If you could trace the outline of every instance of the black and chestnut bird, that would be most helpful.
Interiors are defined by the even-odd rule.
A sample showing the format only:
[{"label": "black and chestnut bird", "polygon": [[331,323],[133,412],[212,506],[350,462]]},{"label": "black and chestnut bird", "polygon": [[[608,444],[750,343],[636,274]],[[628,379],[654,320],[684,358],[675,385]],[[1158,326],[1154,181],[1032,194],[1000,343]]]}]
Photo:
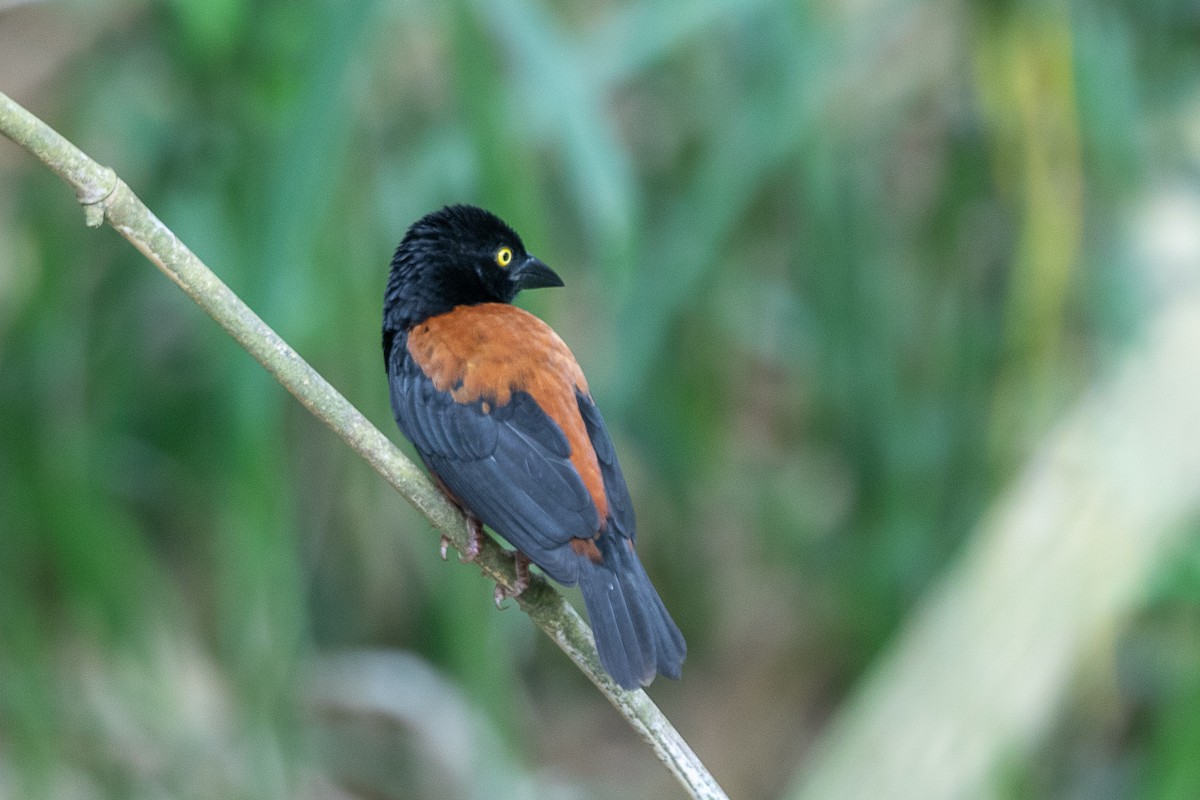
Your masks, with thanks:
[{"label": "black and chestnut bird", "polygon": [[650,581],[636,553],[634,511],[613,444],[578,363],[562,339],[542,320],[510,304],[520,290],[563,285],[556,273],[527,252],[519,236],[497,216],[476,207],[458,205],[429,214],[412,225],[395,252],[384,300],[383,349],[395,419],[449,497],[468,515],[476,550],[484,523],[516,548],[519,576],[526,557],[562,585],[580,584],[603,667],[626,689],[648,684],[657,673],[678,678],[687,645]]}]

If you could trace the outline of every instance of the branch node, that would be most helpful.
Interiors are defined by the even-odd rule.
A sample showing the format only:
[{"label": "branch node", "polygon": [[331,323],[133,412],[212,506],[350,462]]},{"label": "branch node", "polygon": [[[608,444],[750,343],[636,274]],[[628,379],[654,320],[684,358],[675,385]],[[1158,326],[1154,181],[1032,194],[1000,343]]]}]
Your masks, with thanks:
[{"label": "branch node", "polygon": [[116,191],[119,180],[116,174],[111,168],[101,166],[102,174],[101,179],[95,183],[81,184],[77,186],[77,199],[84,208],[85,218],[85,224],[91,228],[97,228],[103,224],[108,201]]}]

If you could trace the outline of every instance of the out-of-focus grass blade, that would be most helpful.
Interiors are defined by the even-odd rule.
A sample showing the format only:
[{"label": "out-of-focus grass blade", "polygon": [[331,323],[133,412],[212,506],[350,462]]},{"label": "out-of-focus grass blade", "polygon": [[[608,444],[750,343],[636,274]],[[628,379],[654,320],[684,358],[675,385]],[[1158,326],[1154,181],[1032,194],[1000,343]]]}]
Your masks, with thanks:
[{"label": "out-of-focus grass blade", "polygon": [[[523,134],[547,143],[561,152],[566,171],[565,178],[582,215],[582,220],[602,263],[610,275],[629,268],[624,255],[636,220],[640,217],[639,196],[634,186],[634,172],[629,156],[621,144],[609,107],[608,88],[594,63],[587,58],[589,51],[571,38],[540,5],[526,0],[488,0],[475,3],[516,69],[510,97],[512,108],[523,110],[512,121]],[[532,176],[514,175],[513,180],[532,180]]]},{"label": "out-of-focus grass blade", "polygon": [[713,27],[734,18],[751,16],[779,0],[690,0],[686,2],[672,2],[668,0],[655,0],[624,7],[590,33],[585,44],[590,53],[583,58],[595,68],[595,80],[610,88],[624,81],[636,78],[640,73],[666,58],[693,39],[710,32]]},{"label": "out-of-focus grass blade", "polygon": [[775,46],[787,49],[787,57],[770,62],[776,69],[772,79],[759,86],[757,94],[742,98],[737,114],[724,116],[711,149],[700,159],[698,169],[676,196],[656,237],[641,254],[637,282],[624,299],[621,326],[621,380],[612,382],[621,407],[632,401],[645,386],[670,321],[696,291],[705,273],[729,257],[724,249],[734,229],[766,184],[789,173],[784,167],[791,158],[807,159],[806,149],[818,125],[849,127],[880,110],[876,105],[862,106],[856,93],[889,105],[924,85],[930,70],[943,68],[937,59],[922,53],[896,67],[898,87],[882,94],[872,77],[880,70],[879,60],[890,57],[889,43],[910,33],[914,26],[930,21],[899,4],[882,4],[871,19],[856,19],[855,26],[795,9],[771,7],[752,30],[779,34]]},{"label": "out-of-focus grass blade", "polygon": [[[307,61],[298,74],[304,84],[290,114],[285,115],[276,151],[277,159],[270,171],[262,218],[265,224],[260,267],[270,286],[262,309],[294,340],[308,339],[307,332],[327,328],[321,315],[320,287],[325,280],[313,274],[319,268],[310,257],[323,219],[327,216],[334,188],[344,167],[346,143],[352,127],[344,123],[351,107],[346,82],[347,72],[360,53],[365,31],[375,12],[374,1],[319,5],[322,20],[311,27],[318,37]],[[337,265],[321,264],[320,270],[337,270]]]}]

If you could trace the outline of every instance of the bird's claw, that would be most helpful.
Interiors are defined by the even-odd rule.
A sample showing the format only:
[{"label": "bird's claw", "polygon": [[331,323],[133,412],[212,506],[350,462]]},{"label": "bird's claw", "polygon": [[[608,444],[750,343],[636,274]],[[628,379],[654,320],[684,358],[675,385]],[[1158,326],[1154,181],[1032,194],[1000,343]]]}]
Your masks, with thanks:
[{"label": "bird's claw", "polygon": [[460,558],[460,562],[465,563],[471,563],[477,558],[481,551],[484,535],[481,522],[472,515],[468,515],[467,519],[468,535],[466,548],[463,552]]},{"label": "bird's claw", "polygon": [[[515,579],[510,586],[497,583],[494,593],[494,603],[498,609],[503,609],[505,600],[516,597],[523,593],[530,584],[529,565],[531,560],[518,550],[514,552]],[[473,563],[481,553],[484,536],[481,520],[468,513],[467,518],[468,535],[466,544],[460,557],[460,563]],[[443,533],[440,538],[440,554],[443,560],[447,560],[451,540]]]},{"label": "bird's claw", "polygon": [[[467,516],[468,534],[466,545],[459,559],[461,563],[471,563],[478,557],[481,551],[484,535],[480,521],[472,516]],[[441,534],[439,552],[443,561],[447,560],[449,549],[453,544],[447,535]]]},{"label": "bird's claw", "polygon": [[505,600],[519,596],[529,587],[530,583],[529,565],[531,561],[522,553],[518,551],[514,552],[515,581],[508,587],[497,583],[494,593],[494,601],[497,609],[503,610]]}]

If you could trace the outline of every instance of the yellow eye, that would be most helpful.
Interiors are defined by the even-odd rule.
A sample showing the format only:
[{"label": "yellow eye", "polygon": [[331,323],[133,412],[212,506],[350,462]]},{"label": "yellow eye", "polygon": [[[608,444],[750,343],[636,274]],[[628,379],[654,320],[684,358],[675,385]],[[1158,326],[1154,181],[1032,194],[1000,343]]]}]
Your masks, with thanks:
[{"label": "yellow eye", "polygon": [[510,264],[513,258],[513,251],[508,247],[502,247],[495,253],[495,260],[498,266],[505,268]]}]

